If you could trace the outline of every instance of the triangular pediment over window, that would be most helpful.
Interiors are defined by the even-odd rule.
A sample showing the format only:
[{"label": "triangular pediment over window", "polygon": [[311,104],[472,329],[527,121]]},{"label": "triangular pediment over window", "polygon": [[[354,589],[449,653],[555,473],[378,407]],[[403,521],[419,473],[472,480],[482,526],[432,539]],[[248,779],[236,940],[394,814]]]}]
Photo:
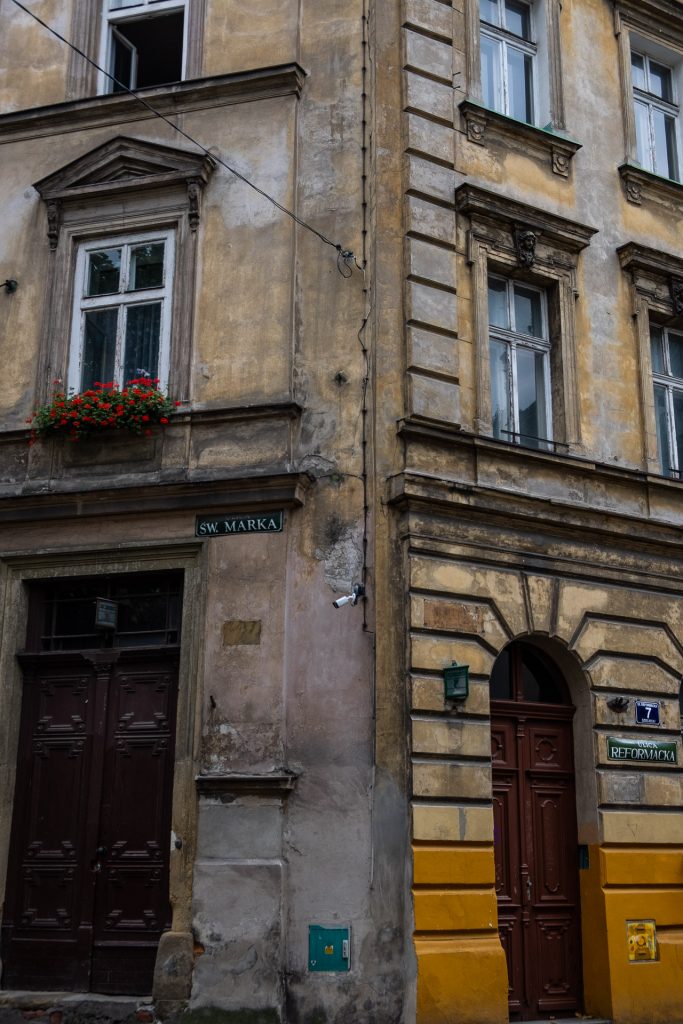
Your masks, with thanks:
[{"label": "triangular pediment over window", "polygon": [[190,224],[194,231],[199,218],[199,197],[215,166],[214,160],[203,152],[196,153],[123,136],[119,136],[90,151],[35,183],[34,186],[48,207],[48,235],[52,248],[56,247],[63,204],[88,200],[102,201],[127,194],[181,186],[187,189]]},{"label": "triangular pediment over window", "polygon": [[195,153],[126,137],[119,136],[94,149],[37,182],[34,186],[44,200],[78,198],[93,194],[117,192],[130,188],[138,190],[142,187],[157,188],[166,185],[194,180],[204,185],[215,165],[214,161],[203,153]]}]

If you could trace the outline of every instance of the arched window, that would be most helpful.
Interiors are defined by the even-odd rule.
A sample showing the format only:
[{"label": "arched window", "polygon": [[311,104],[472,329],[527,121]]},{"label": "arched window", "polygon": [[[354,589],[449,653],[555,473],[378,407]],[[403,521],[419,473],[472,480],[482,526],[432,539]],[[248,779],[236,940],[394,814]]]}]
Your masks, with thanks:
[{"label": "arched window", "polygon": [[490,696],[492,700],[520,701],[549,704],[570,704],[571,700],[560,674],[551,661],[542,651],[528,643],[518,641],[511,644],[501,652],[494,666],[490,679]]}]

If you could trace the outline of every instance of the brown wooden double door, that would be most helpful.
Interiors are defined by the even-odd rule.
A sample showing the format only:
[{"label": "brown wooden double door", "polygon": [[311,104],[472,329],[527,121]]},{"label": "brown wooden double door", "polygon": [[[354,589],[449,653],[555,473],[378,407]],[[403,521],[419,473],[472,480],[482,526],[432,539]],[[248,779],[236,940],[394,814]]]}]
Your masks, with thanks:
[{"label": "brown wooden double door", "polygon": [[495,855],[499,929],[508,964],[510,1020],[530,1020],[572,1015],[581,1009],[581,948],[578,879],[578,855],[572,746],[572,725],[573,707],[524,701],[521,692],[514,693],[512,699],[491,701]]},{"label": "brown wooden double door", "polygon": [[161,932],[170,926],[168,882],[171,800],[178,660],[177,648],[57,651],[22,656],[24,688],[14,814],[2,936],[3,982],[4,987],[144,994],[150,991],[157,945]]}]

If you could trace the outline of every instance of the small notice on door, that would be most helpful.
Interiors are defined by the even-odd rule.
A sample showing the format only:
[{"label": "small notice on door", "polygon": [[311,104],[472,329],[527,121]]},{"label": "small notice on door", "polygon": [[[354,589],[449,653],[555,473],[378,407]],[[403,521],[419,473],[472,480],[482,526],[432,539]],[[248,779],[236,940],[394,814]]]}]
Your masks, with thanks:
[{"label": "small notice on door", "polygon": [[196,519],[196,536],[203,537],[281,532],[283,528],[283,510],[261,513],[229,514],[207,517],[199,515]]}]

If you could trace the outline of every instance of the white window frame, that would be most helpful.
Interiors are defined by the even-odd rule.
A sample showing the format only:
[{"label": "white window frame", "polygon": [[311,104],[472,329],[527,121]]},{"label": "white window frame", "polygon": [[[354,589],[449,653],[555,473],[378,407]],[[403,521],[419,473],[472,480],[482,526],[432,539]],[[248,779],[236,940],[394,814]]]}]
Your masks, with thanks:
[{"label": "white window frame", "polygon": [[[652,47],[637,38],[632,38],[630,51],[631,59],[636,56],[643,60],[646,83],[646,89],[642,89],[636,86],[632,78],[632,88],[637,149],[639,148],[638,119],[635,113],[636,104],[640,104],[647,108],[648,136],[643,145],[647,158],[647,164],[641,164],[645,169],[662,177],[681,182],[681,133],[680,110],[678,99],[680,92],[679,80],[681,76],[680,60],[677,68],[674,54],[658,46],[656,54]],[[676,167],[668,169],[669,174],[658,168],[654,135],[653,114],[655,110],[672,118],[674,125],[674,156]],[[672,103],[662,99],[648,89],[651,61],[671,71]]]},{"label": "white window frame", "polygon": [[[183,22],[183,48],[180,81],[185,80],[187,74],[188,54],[188,40],[189,6],[188,0],[136,0],[131,6],[116,8],[112,7],[113,0],[103,0],[103,9],[100,50],[101,64],[112,76],[114,72],[114,40],[117,26],[134,21],[182,11],[184,15]],[[99,72],[98,94],[111,94],[113,84],[109,75]],[[130,89],[137,88],[137,52],[133,46],[133,64]],[[126,40],[123,45],[129,45]]]},{"label": "white window frame", "polygon": [[[140,233],[93,238],[80,243],[76,258],[71,336],[67,380],[68,389],[80,393],[85,337],[85,313],[91,310],[119,308],[117,334],[114,379],[120,385],[127,383],[122,380],[126,314],[128,308],[153,301],[161,301],[161,315],[159,345],[159,361],[156,374],[161,389],[167,391],[169,382],[173,287],[175,263],[175,233],[171,229]],[[129,267],[129,254],[131,246],[158,241],[165,242],[163,282],[161,286],[130,291],[126,290]],[[121,264],[121,287],[117,293],[87,297],[88,256],[91,252],[119,247],[123,249]]]},{"label": "white window frame", "polygon": [[[512,326],[508,329],[492,324],[489,316],[489,346],[492,341],[504,344],[508,351],[508,375],[507,383],[512,422],[511,436],[499,438],[526,447],[537,447],[541,450],[553,450],[553,442],[550,358],[551,343],[549,337],[549,326],[547,296],[544,289],[491,271],[487,276],[487,282],[493,280],[505,283],[508,321]],[[538,446],[525,443],[522,439],[532,436],[520,433],[517,357],[517,348],[543,354],[543,372],[545,399],[544,407],[547,436],[538,439]],[[514,302],[514,289],[516,284],[539,295],[541,301],[542,337],[538,338],[516,330]]]},{"label": "white window frame", "polygon": [[[653,388],[660,387],[665,390],[667,439],[668,443],[670,462],[669,466],[664,465],[662,450],[659,437],[659,426],[656,413],[657,405],[656,399],[654,400],[655,412],[655,422],[657,433],[659,463],[662,475],[681,479],[683,468],[679,461],[676,440],[674,407],[673,400],[675,391],[683,398],[683,378],[677,377],[672,373],[669,346],[669,329],[659,324],[650,323],[650,340],[652,346],[652,331],[654,327],[661,332],[662,340],[662,352],[665,368],[664,372],[656,372],[654,368],[654,359],[652,368]],[[679,336],[683,336],[683,331],[670,331]]]},{"label": "white window frame", "polygon": [[[507,50],[513,49],[531,58],[531,106],[530,117],[527,123],[536,124],[539,107],[537,90],[538,74],[538,51],[536,23],[536,5],[530,0],[516,0],[528,9],[531,39],[527,40],[507,30],[502,23],[496,26],[480,19],[480,53],[481,51],[481,38],[487,38],[497,44],[499,57],[498,68],[501,94],[500,105],[491,108],[509,117],[515,116],[510,112],[510,90],[508,78],[508,69]],[[501,16],[501,23],[504,16],[505,0],[499,0],[499,9]],[[483,85],[480,62],[480,83],[483,95]]]}]

